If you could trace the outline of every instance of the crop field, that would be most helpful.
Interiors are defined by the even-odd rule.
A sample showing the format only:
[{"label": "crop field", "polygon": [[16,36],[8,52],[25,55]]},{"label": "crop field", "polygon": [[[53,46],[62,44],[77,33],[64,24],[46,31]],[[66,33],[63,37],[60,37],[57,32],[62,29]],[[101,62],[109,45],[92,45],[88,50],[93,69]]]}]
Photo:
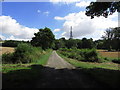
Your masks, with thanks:
[{"label": "crop field", "polygon": [[120,52],[110,52],[106,50],[97,50],[100,54],[102,57],[115,58],[120,58]]},{"label": "crop field", "polygon": [[11,47],[0,47],[0,55],[4,54],[5,53],[10,53],[14,52],[15,49]]}]

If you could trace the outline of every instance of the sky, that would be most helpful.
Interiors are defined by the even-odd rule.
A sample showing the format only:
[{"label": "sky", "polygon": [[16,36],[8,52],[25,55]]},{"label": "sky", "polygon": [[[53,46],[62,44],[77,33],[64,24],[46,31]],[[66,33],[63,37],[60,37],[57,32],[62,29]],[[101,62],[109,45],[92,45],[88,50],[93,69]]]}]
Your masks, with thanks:
[{"label": "sky", "polygon": [[[0,37],[4,40],[26,40],[24,41],[31,40],[33,36],[34,38],[34,33],[36,33],[38,32],[40,28],[44,28],[47,27],[51,29],[54,34],[56,39],[58,39],[64,37],[67,39],[70,37],[70,28],[72,25],[73,31],[73,38],[81,39],[85,37],[88,38],[93,38],[93,40],[101,39],[102,35],[104,35],[104,33],[106,29],[111,27],[113,28],[118,26],[118,13],[116,12],[112,15],[107,18],[101,17],[96,17],[93,19],[85,15],[86,7],[87,6],[89,5],[91,1],[95,1],[93,0],[63,0],[55,0],[49,0],[49,2],[2,2],[2,15],[0,15],[0,28],[2,32],[0,33]],[[1,8],[1,3],[0,6]]]}]

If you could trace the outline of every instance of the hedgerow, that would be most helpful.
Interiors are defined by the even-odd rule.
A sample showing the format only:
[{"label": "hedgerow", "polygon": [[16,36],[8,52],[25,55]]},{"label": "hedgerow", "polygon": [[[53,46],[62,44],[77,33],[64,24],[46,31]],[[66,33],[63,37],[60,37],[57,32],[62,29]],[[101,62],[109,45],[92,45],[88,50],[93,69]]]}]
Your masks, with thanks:
[{"label": "hedgerow", "polygon": [[96,50],[97,49],[77,49],[73,48],[73,49],[72,49],[63,48],[59,49],[59,52],[63,55],[69,58],[70,58],[82,61],[89,62],[101,62],[101,59],[100,59]]},{"label": "hedgerow", "polygon": [[22,44],[19,44],[15,50],[15,52],[13,53],[6,53],[2,55],[2,62],[5,63],[28,63],[37,62],[37,61],[40,57],[43,52],[43,50],[41,48],[37,47],[33,47],[32,45],[24,43],[20,43]]}]

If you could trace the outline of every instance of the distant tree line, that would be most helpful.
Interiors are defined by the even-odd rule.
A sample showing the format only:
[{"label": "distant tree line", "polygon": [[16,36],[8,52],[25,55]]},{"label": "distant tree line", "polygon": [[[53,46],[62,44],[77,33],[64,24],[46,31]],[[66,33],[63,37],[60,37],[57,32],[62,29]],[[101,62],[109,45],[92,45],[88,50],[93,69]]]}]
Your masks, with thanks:
[{"label": "distant tree line", "polygon": [[2,44],[3,47],[17,47],[19,44],[24,43],[29,43],[29,41],[22,41],[10,40],[5,40]]},{"label": "distant tree line", "polygon": [[4,44],[3,42],[2,46],[11,47],[17,47],[18,44],[23,43],[31,43],[31,45],[38,47],[40,47],[45,50],[46,49],[52,48],[52,49],[56,50],[62,48],[66,48],[71,49],[69,48],[85,49],[90,49],[94,48],[101,49],[106,49],[110,51],[113,50],[119,51],[120,49],[119,44],[120,46],[120,27],[106,29],[105,33],[106,34],[102,36],[101,40],[92,41],[94,40],[92,38],[88,39],[87,38],[77,39],[64,39],[66,38],[55,39],[55,37],[50,28],[45,27],[44,29],[39,29],[39,32],[35,33],[34,36],[31,41],[16,41],[10,40],[4,41]]},{"label": "distant tree line", "polygon": [[101,37],[104,39],[100,40],[96,40],[95,43],[98,49],[106,49],[110,51],[113,50],[119,51],[120,49],[119,44],[120,46],[120,27],[115,27],[117,28],[112,28],[106,29],[105,34],[105,35]]},{"label": "distant tree line", "polygon": [[95,47],[95,45],[92,38],[91,39],[83,38],[82,40],[78,39],[70,39],[66,40],[65,38],[59,38],[61,39],[56,39],[54,42],[55,45],[54,45],[53,49],[58,50],[56,49],[63,48],[68,48],[68,49],[72,48],[76,48],[80,49],[85,48],[90,48],[91,49]]},{"label": "distant tree line", "polygon": [[71,48],[75,48],[73,47],[80,49],[87,49],[85,48],[90,49],[94,48],[101,49],[105,49],[109,51],[113,51],[112,50],[116,51],[120,51],[120,46],[119,48],[120,42],[120,27],[115,27],[117,28],[109,28],[105,30],[105,35],[102,36],[101,39],[93,41],[93,40],[92,38],[88,39],[87,38],[79,39],[70,39],[66,40],[65,38],[56,39],[54,42],[53,49],[58,50],[56,49],[62,48],[66,48],[70,49]]}]

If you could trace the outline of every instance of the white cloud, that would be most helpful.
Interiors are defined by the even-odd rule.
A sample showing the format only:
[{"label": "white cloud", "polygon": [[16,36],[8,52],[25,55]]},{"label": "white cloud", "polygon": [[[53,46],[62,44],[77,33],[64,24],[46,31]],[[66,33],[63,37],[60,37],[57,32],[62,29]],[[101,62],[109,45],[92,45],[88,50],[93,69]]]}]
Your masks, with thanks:
[{"label": "white cloud", "polygon": [[47,16],[51,13],[48,11],[42,13],[45,14]]},{"label": "white cloud", "polygon": [[66,3],[71,3],[80,1],[82,0],[50,0],[50,2],[57,3],[63,2]]},{"label": "white cloud", "polygon": [[54,19],[59,20],[64,20],[64,18],[57,16],[55,17],[54,18]]},{"label": "white cloud", "polygon": [[41,11],[39,10],[37,10],[37,13],[41,13]]},{"label": "white cloud", "polygon": [[5,41],[6,37],[0,34],[0,37],[3,41],[4,39]]},{"label": "white cloud", "polygon": [[59,32],[61,30],[59,29],[54,29],[53,33],[54,32]]},{"label": "white cloud", "polygon": [[98,17],[93,18],[95,19],[91,19],[91,18],[86,16],[85,13],[85,11],[82,11],[78,13],[71,13],[64,17],[55,18],[53,19],[60,20],[65,20],[65,21],[62,28],[60,29],[64,31],[63,32],[61,35],[63,37],[69,38],[70,35],[69,34],[71,25],[73,28],[73,37],[76,38],[81,38],[86,37],[90,38],[90,37],[95,39],[96,38],[100,38],[102,36],[105,29],[111,27],[117,27],[118,25],[118,21],[114,19],[119,17],[116,16],[118,16],[117,12],[107,18],[102,17],[102,16],[98,18]]},{"label": "white cloud", "polygon": [[1,24],[0,28],[2,28],[2,33],[7,35],[10,36],[9,39],[24,39],[22,40],[29,39],[30,40],[34,35],[34,33],[38,32],[38,29],[34,28],[25,27],[25,26],[19,24],[16,20],[9,16],[0,16],[0,26]]},{"label": "white cloud", "polygon": [[76,3],[76,6],[79,7],[85,7],[89,5],[90,5],[90,1],[83,1]]},{"label": "white cloud", "polygon": [[90,1],[97,1],[95,0],[51,0],[49,1],[55,4],[63,3],[64,4],[78,3],[82,1],[87,1],[85,2]]},{"label": "white cloud", "polygon": [[26,41],[30,41],[30,39],[23,39],[17,38],[12,35],[9,37],[5,39],[8,40],[12,40],[23,41],[23,40]]}]

